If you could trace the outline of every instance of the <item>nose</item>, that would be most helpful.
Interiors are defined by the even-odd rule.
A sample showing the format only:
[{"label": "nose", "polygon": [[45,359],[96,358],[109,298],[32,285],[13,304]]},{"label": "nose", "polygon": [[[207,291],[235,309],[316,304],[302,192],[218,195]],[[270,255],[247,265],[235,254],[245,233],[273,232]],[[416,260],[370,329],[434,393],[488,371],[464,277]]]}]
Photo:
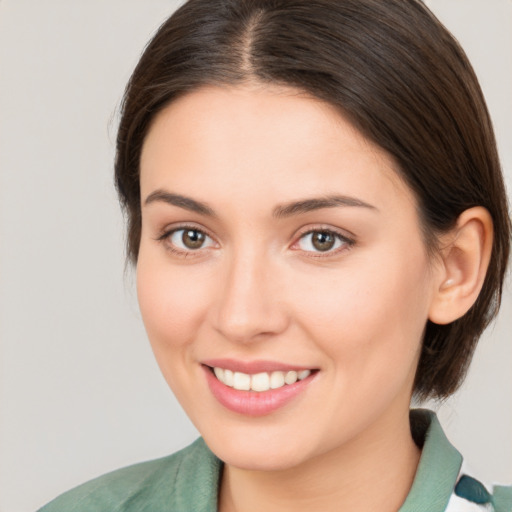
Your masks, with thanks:
[{"label": "nose", "polygon": [[270,338],[283,332],[287,328],[289,320],[285,305],[282,299],[282,285],[279,278],[279,273],[272,270],[272,266],[267,259],[255,253],[233,256],[230,262],[226,264],[226,270],[223,274],[218,299],[213,309],[214,323],[216,329],[222,336],[231,341],[239,343],[247,343]]}]

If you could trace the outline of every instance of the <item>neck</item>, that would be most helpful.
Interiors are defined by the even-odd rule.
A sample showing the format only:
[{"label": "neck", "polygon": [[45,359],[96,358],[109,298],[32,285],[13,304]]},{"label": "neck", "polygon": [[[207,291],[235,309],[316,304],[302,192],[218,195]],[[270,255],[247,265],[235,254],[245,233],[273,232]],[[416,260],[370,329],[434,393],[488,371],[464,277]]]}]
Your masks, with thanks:
[{"label": "neck", "polygon": [[315,510],[329,511],[349,510],[353,512],[376,510],[383,512],[396,512],[404,501],[411,487],[419,460],[420,451],[411,438],[408,411],[399,418],[383,418],[355,439],[343,446],[292,468],[278,471],[252,471],[225,465],[223,473],[219,498],[219,511],[224,512],[275,512],[299,512]]}]

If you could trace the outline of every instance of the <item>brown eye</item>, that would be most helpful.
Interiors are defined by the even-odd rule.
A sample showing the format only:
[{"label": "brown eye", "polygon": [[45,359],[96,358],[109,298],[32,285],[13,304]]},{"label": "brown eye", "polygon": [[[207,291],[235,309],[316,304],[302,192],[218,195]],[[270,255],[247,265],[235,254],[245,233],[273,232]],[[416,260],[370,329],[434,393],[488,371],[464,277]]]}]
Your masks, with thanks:
[{"label": "brown eye", "polygon": [[333,248],[336,240],[333,234],[328,232],[314,232],[312,235],[312,243],[314,247],[318,250],[323,252],[329,250]]},{"label": "brown eye", "polygon": [[346,246],[348,247],[354,244],[352,241],[335,232],[326,230],[313,230],[302,235],[298,243],[300,249],[306,252],[319,253],[334,252],[333,250]]},{"label": "brown eye", "polygon": [[181,228],[173,231],[168,237],[169,243],[178,250],[185,252],[201,249],[214,245],[213,240],[201,230],[193,228]]},{"label": "brown eye", "polygon": [[182,238],[183,245],[190,249],[197,249],[201,247],[204,243],[205,239],[205,234],[197,230],[192,230],[188,229],[183,231]]}]

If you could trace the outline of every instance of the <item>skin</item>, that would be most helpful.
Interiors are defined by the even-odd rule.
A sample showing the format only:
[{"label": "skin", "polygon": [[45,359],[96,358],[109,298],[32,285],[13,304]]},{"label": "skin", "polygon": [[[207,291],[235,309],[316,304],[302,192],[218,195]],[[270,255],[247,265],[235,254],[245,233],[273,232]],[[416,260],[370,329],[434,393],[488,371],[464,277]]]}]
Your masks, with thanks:
[{"label": "skin", "polygon": [[[338,510],[341,502],[344,510],[397,511],[410,489],[420,454],[410,435],[408,412],[424,327],[434,308],[439,308],[441,283],[447,281],[445,297],[455,285],[445,266],[431,262],[424,247],[414,195],[398,176],[393,158],[363,136],[332,107],[292,89],[253,85],[230,88],[206,87],[178,99],[157,115],[146,138],[141,159],[142,234],[137,269],[138,296],[142,315],[157,361],[171,389],[213,452],[225,462],[219,501],[220,511]],[[269,360],[320,370],[305,391],[284,407],[263,417],[248,417],[228,410],[211,395],[200,362],[211,358],[230,358],[244,361]],[[299,200],[345,195],[369,206],[332,206],[275,218],[272,213],[278,207]],[[306,232],[328,230],[341,235],[332,251],[317,251]],[[208,205],[212,216],[161,200],[162,192],[179,194]],[[206,233],[204,246],[192,250],[183,245],[180,229],[183,225]]]}]

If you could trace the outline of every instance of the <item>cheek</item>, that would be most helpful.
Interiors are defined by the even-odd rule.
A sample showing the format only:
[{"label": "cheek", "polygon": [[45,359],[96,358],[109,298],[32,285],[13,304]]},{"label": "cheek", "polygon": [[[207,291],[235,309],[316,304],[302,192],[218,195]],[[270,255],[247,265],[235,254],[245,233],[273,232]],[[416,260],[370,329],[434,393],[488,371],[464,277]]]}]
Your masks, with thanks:
[{"label": "cheek", "polygon": [[194,342],[198,337],[198,331],[204,321],[204,312],[208,310],[206,304],[208,295],[203,276],[199,276],[191,267],[181,267],[169,264],[164,255],[145,254],[141,246],[137,268],[137,291],[140,309],[147,334],[156,360],[165,379],[178,400],[187,409],[190,393],[193,387],[190,383],[198,382],[194,372],[197,368],[194,353],[195,347]]},{"label": "cheek", "polygon": [[373,376],[377,379],[386,377],[388,373],[402,371],[401,379],[415,363],[428,313],[428,297],[427,260],[421,251],[408,258],[397,259],[396,255],[383,253],[379,259],[362,257],[344,269],[319,277],[314,284],[315,291],[305,294],[299,291],[307,285],[299,280],[295,282],[295,295],[303,298],[296,304],[301,306],[295,316],[300,319],[302,327],[329,357],[332,364],[343,369],[338,375],[342,377],[358,375],[356,381],[361,382],[362,375]]},{"label": "cheek", "polygon": [[141,251],[137,267],[137,293],[142,317],[151,343],[157,356],[161,350],[170,351],[189,344],[193,342],[206,310],[207,292],[205,279],[192,266],[182,267],[171,265],[164,258],[147,256]]}]

